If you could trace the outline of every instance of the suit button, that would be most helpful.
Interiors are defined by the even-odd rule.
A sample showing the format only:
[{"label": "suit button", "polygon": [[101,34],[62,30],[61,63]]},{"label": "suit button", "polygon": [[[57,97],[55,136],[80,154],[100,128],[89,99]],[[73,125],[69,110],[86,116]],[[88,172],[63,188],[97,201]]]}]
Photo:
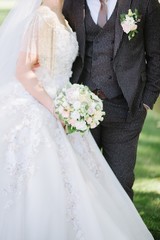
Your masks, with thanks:
[{"label": "suit button", "polygon": [[110,81],[112,78],[111,74],[108,78]]},{"label": "suit button", "polygon": [[113,40],[112,39],[111,44],[114,44],[115,41]]},{"label": "suit button", "polygon": [[113,61],[113,57],[111,57],[110,59],[111,63]]}]

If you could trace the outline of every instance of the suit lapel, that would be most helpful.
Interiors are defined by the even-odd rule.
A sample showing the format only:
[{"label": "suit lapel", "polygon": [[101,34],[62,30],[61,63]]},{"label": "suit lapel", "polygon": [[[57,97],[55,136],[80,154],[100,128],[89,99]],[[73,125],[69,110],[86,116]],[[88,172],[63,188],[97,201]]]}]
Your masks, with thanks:
[{"label": "suit lapel", "polygon": [[84,59],[85,47],[85,26],[84,22],[85,14],[85,0],[80,0],[76,1],[74,0],[73,3],[73,10],[75,18],[75,29],[77,34],[77,38],[79,43],[79,48],[80,54],[82,58],[83,59]]},{"label": "suit lapel", "polygon": [[[79,49],[82,59],[84,59],[85,47],[85,25],[84,21],[85,15],[85,0],[80,0],[76,1],[74,0],[73,3],[73,10],[75,18],[75,29],[77,34],[77,38],[79,43]],[[115,36],[114,53],[114,57],[115,57],[119,48],[122,38],[123,34],[123,30],[120,21],[120,16],[122,13],[126,13],[126,15],[129,9],[130,9],[132,0],[118,0],[118,5],[117,16],[115,26]]]},{"label": "suit lapel", "polygon": [[117,16],[115,26],[115,38],[114,53],[114,57],[115,57],[119,48],[122,38],[123,34],[123,30],[120,22],[120,16],[122,13],[126,13],[127,14],[129,9],[130,9],[131,4],[132,0],[118,0],[118,5]]}]

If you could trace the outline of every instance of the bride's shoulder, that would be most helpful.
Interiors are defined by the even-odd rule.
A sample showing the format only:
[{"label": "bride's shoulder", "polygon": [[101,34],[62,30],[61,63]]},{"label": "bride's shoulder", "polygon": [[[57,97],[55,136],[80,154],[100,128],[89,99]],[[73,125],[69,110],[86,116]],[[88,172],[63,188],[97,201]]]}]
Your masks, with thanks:
[{"label": "bride's shoulder", "polygon": [[41,5],[38,9],[37,8],[36,15],[37,15],[46,23],[52,27],[54,27],[57,20],[57,16],[56,15],[49,7]]}]

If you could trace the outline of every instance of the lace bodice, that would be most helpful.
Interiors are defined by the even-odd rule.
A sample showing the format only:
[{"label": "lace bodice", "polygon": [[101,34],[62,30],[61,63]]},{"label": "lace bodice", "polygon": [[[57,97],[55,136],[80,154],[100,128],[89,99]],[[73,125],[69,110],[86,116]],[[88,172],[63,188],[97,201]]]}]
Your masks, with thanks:
[{"label": "lace bodice", "polygon": [[[53,90],[63,87],[69,80],[72,74],[72,65],[78,53],[78,43],[76,37],[76,33],[72,31],[67,21],[65,26],[60,22],[56,14],[52,11],[46,6],[41,6],[37,11],[35,16],[30,26],[29,30],[27,34],[26,46],[27,50],[32,56],[36,54],[39,60],[40,68],[36,71],[41,82],[49,93],[54,96]],[[43,68],[43,73],[41,72]]]}]

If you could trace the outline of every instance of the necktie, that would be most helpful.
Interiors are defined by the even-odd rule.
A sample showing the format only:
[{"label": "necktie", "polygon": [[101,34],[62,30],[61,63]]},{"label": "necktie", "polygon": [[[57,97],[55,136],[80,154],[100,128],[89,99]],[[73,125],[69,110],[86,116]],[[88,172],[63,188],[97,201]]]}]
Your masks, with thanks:
[{"label": "necktie", "polygon": [[100,0],[101,5],[98,17],[98,22],[97,22],[100,27],[103,28],[107,21],[107,14],[108,10],[107,7],[107,0]]}]

